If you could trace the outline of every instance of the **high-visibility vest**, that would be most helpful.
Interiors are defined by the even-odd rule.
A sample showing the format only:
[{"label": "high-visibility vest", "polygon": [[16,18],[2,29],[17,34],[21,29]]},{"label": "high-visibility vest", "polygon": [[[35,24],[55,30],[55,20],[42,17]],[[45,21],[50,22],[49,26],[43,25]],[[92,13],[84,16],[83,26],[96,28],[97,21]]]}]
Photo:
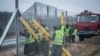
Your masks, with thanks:
[{"label": "high-visibility vest", "polygon": [[36,34],[38,35],[40,41],[41,40],[43,39],[43,35],[40,33]]},{"label": "high-visibility vest", "polygon": [[56,30],[55,33],[55,38],[53,44],[58,45],[62,45],[63,44],[63,40],[64,34],[61,30]]},{"label": "high-visibility vest", "polygon": [[29,44],[30,43],[35,42],[35,39],[34,39],[29,31],[27,31],[30,35],[30,36],[26,38],[25,44]]},{"label": "high-visibility vest", "polygon": [[64,34],[65,26],[61,26],[61,30],[63,31]]},{"label": "high-visibility vest", "polygon": [[69,32],[70,28],[69,26],[66,30],[66,36],[69,36]]},{"label": "high-visibility vest", "polygon": [[74,35],[76,36],[77,32],[77,29],[74,29],[73,33],[71,34]]}]

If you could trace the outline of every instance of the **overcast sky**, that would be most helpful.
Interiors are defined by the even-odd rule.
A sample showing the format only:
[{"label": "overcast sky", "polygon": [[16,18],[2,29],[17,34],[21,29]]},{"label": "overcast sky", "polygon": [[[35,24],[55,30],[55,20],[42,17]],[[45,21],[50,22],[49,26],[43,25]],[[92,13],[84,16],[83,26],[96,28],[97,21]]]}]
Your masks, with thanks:
[{"label": "overcast sky", "polygon": [[[70,15],[72,11],[72,13],[80,12],[86,9],[97,13],[100,13],[100,0],[19,0],[19,8],[21,12],[23,12],[28,9],[28,8],[34,4],[34,2],[39,2],[50,5],[56,7],[60,9],[67,10],[69,13]],[[0,11],[14,11],[15,9],[15,1],[13,0],[0,0]]]}]

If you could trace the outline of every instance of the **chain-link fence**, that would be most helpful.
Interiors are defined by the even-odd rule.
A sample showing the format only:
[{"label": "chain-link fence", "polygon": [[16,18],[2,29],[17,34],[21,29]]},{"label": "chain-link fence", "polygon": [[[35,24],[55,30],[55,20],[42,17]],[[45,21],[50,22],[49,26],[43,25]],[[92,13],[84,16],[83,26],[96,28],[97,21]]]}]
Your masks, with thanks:
[{"label": "chain-link fence", "polygon": [[[58,9],[55,7],[51,6],[37,2],[35,4],[34,2],[34,6],[33,4],[29,9],[25,11],[22,15],[27,22],[28,22],[28,24],[30,19],[34,19],[38,21],[38,22],[42,24],[46,24],[46,25],[52,33],[53,29],[53,26],[58,25],[60,25],[61,13],[62,12],[64,12],[65,19],[65,23],[67,24],[71,24],[69,23],[71,22],[69,17],[67,15],[67,11],[61,10],[62,9]],[[0,27],[2,30],[3,31],[4,31],[6,26],[7,26],[8,22],[9,21],[12,14],[12,12],[0,12]],[[16,42],[16,38],[19,38],[15,36],[16,34],[16,27],[17,27],[15,23],[17,21],[14,20],[11,25],[8,32],[7,33],[7,37],[6,37],[10,42],[11,40],[10,44],[11,42],[16,43],[15,40]],[[24,45],[25,37],[20,36],[19,39],[18,43],[19,47],[18,50],[19,48],[19,52],[20,56],[23,56],[24,49]],[[21,23],[20,21],[18,24],[19,30],[20,32],[24,32],[23,29],[24,28]],[[10,34],[9,38],[10,38],[12,39],[8,39],[8,34],[9,36]]]},{"label": "chain-link fence", "polygon": [[27,11],[23,13],[24,18],[29,19],[35,19],[39,22],[43,24],[46,24],[47,28],[48,26],[51,32],[53,30],[53,26],[60,24],[61,12],[64,12],[65,17],[65,21],[67,24],[67,11],[65,11],[58,9],[55,7],[44,4],[37,2],[35,3],[34,4],[34,5],[30,7]]}]

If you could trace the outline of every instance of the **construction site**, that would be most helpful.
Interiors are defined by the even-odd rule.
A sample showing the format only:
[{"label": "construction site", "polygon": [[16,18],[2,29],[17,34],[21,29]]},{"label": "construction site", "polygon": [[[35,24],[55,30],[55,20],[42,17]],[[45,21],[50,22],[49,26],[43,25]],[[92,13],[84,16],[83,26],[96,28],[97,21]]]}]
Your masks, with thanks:
[{"label": "construction site", "polygon": [[25,10],[23,13],[21,12],[19,3],[22,3],[18,0],[14,0],[15,4],[12,3],[12,6],[13,4],[15,8],[13,12],[5,11],[0,11],[0,56],[100,56],[100,13],[93,12],[89,10],[85,10],[75,14],[75,16],[69,15],[69,11],[62,9],[56,8],[58,7],[53,6],[40,2],[37,1],[32,4],[29,8],[25,9]]}]

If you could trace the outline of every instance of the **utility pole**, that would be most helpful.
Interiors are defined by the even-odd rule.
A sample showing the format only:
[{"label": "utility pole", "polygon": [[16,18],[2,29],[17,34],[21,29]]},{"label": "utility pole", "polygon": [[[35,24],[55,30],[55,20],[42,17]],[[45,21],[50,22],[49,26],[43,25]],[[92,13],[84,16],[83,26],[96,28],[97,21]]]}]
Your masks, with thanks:
[{"label": "utility pole", "polygon": [[17,11],[15,21],[16,34],[16,56],[19,56],[19,19],[18,21],[19,17],[19,4],[18,6],[19,3],[18,2],[20,1],[16,0],[15,1],[15,7]]}]

